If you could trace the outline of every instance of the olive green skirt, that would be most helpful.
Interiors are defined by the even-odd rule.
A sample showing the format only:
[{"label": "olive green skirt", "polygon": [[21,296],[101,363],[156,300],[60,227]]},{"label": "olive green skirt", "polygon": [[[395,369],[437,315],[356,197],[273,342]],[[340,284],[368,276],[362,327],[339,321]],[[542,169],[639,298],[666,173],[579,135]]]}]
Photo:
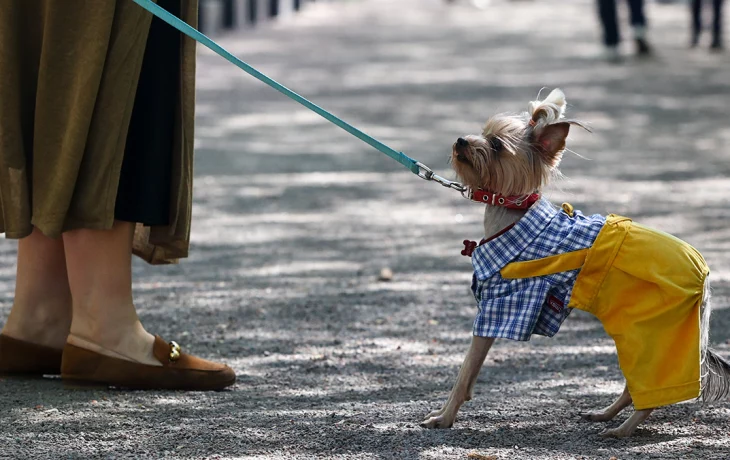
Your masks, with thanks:
[{"label": "olive green skirt", "polygon": [[[195,44],[156,20],[151,28],[152,16],[130,0],[2,0],[0,13],[0,229],[9,239],[28,236],[34,227],[54,239],[70,229],[110,229],[115,219],[136,221],[135,253],[151,263],[169,263],[188,255],[191,210],[195,59]],[[162,0],[161,5],[174,8],[183,19],[195,26],[197,11],[197,0]]]}]

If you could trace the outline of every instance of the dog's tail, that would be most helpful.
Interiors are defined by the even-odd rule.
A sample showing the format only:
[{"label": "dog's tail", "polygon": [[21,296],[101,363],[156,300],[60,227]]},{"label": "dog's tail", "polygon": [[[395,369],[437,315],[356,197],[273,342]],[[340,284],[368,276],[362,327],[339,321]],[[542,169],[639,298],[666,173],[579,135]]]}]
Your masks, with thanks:
[{"label": "dog's tail", "polygon": [[708,347],[709,341],[709,327],[710,317],[712,309],[710,301],[711,293],[709,279],[705,281],[703,300],[701,308],[701,322],[700,327],[701,331],[702,377],[702,386],[701,397],[703,402],[717,401],[730,398],[730,363]]},{"label": "dog's tail", "polygon": [[701,395],[703,402],[723,400],[730,398],[730,362],[717,355],[713,350],[708,349],[705,353],[703,364],[702,392]]}]

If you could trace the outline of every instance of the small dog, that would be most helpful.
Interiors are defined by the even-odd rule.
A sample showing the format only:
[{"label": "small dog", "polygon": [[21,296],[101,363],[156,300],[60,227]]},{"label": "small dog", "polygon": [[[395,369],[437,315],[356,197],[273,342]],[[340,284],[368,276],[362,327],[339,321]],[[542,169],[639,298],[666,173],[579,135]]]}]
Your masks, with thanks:
[{"label": "small dog", "polygon": [[556,176],[571,125],[588,129],[580,122],[563,118],[566,104],[563,92],[556,88],[543,100],[530,102],[528,111],[520,115],[497,115],[488,121],[482,134],[460,137],[452,147],[451,163],[458,176],[472,191],[472,199],[486,203],[484,222],[485,237],[479,247],[466,241],[465,255],[471,255],[475,271],[471,285],[479,308],[470,349],[444,408],[430,413],[421,425],[428,428],[451,428],[461,405],[471,399],[476,378],[496,337],[527,341],[533,333],[553,337],[573,307],[594,313],[615,342],[626,385],[620,397],[605,409],[583,415],[588,421],[609,421],[633,402],[635,411],[619,428],[602,431],[602,437],[628,437],[650,414],[654,408],[700,397],[706,402],[730,397],[730,364],[708,348],[710,306],[707,264],[696,249],[671,235],[644,227],[622,216],[585,216],[565,202],[560,210],[541,197],[539,192]]}]

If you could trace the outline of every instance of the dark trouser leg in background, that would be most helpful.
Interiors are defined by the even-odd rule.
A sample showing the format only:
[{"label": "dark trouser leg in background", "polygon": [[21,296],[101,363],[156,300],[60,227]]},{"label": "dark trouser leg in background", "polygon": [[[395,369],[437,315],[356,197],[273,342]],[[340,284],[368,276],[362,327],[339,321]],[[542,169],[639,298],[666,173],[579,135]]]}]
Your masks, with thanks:
[{"label": "dark trouser leg in background", "polygon": [[722,10],[723,0],[713,0],[713,13],[714,17],[713,22],[713,32],[712,49],[722,49]]},{"label": "dark trouser leg in background", "polygon": [[619,32],[617,20],[617,8],[615,0],[598,0],[599,14],[603,29],[604,35],[604,45],[608,47],[616,47],[619,42]]},{"label": "dark trouser leg in background", "polygon": [[646,27],[646,17],[644,13],[644,0],[629,0],[630,16],[631,25],[634,27]]},{"label": "dark trouser leg in background", "polygon": [[692,0],[691,3],[692,25],[692,31],[691,46],[695,47],[698,45],[702,27],[702,0]]},{"label": "dark trouser leg in background", "polygon": [[646,31],[647,23],[644,11],[644,0],[628,0],[630,12],[630,20],[633,28],[635,41],[637,46],[637,53],[640,55],[647,55],[651,52],[646,39]]}]

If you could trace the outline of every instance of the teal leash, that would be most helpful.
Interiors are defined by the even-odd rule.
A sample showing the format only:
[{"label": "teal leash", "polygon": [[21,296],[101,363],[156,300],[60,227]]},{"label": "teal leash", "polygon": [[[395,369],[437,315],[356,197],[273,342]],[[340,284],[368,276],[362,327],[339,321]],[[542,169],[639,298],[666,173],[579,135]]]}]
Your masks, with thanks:
[{"label": "teal leash", "polygon": [[204,34],[150,0],[132,0],[137,4],[157,17],[191,38],[207,47],[236,66],[257,79],[321,116],[404,166],[412,172],[425,180],[437,182],[446,187],[459,191],[464,195],[468,189],[461,184],[444,178],[434,173],[431,169],[401,152],[395,150],[344,121],[252,67],[226,50]]}]

